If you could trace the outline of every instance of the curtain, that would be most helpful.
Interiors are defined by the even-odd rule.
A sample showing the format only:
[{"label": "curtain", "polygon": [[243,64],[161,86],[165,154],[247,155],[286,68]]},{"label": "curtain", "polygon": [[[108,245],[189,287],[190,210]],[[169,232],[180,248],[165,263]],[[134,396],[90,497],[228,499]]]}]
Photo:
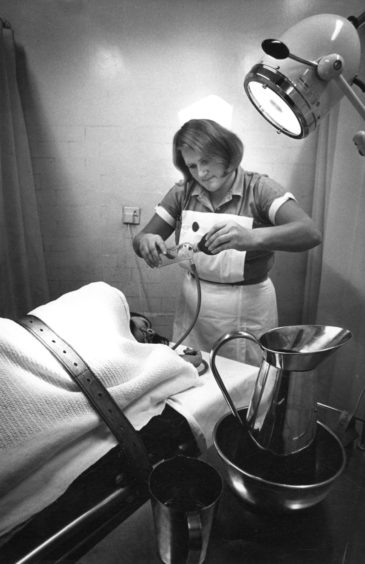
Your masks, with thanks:
[{"label": "curtain", "polygon": [[[343,99],[340,105],[321,126],[318,138],[316,165],[316,180],[312,215],[323,233],[323,245],[309,254],[303,322],[337,326],[349,329],[352,333],[352,339],[335,351],[330,358],[318,367],[319,389],[320,399],[331,406],[352,411],[359,402],[362,390],[365,384],[365,157],[361,157],[352,141],[353,135],[360,129],[364,129],[364,125],[356,110],[347,99]],[[358,414],[363,416],[365,411],[365,401],[360,401]]]},{"label": "curtain", "polygon": [[[334,108],[330,114],[323,121],[319,130],[317,138],[317,150],[315,168],[315,175],[313,196],[312,211],[311,216],[317,226],[321,231],[325,238],[326,213],[328,209],[328,203],[331,193],[334,162],[337,133],[338,115],[338,108]],[[312,324],[316,322],[319,294],[320,288],[323,256],[325,244],[313,248],[309,254],[308,257],[304,295],[303,323]]]},{"label": "curtain", "polygon": [[30,153],[24,116],[17,85],[16,68],[16,49],[13,32],[7,23],[0,20],[0,195],[0,317],[16,318],[49,299],[47,282],[39,220]]}]

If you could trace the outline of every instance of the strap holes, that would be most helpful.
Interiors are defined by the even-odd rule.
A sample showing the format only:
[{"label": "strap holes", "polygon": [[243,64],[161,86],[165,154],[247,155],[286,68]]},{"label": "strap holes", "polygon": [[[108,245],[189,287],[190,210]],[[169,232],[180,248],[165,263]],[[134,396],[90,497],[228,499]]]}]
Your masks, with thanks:
[{"label": "strap holes", "polygon": [[76,367],[79,365],[77,364],[79,363],[75,362],[72,364]]},{"label": "strap holes", "polygon": [[62,351],[64,355],[65,354],[68,352],[65,350]]},{"label": "strap holes", "polygon": [[56,343],[56,340],[52,339],[52,343]]},{"label": "strap holes", "polygon": [[40,332],[43,332],[43,328],[40,328]]}]

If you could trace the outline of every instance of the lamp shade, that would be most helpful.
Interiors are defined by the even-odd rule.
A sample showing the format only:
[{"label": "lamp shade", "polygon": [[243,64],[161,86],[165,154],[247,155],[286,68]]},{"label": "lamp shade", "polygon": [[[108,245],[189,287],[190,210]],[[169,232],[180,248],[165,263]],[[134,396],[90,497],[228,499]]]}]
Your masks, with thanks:
[{"label": "lamp shade", "polygon": [[[327,80],[320,77],[316,65],[303,63],[288,57],[283,59],[265,55],[261,62],[255,65],[244,79],[244,88],[249,98],[259,112],[276,128],[285,134],[294,138],[303,138],[316,128],[320,120],[343,97],[343,92],[335,80]],[[361,54],[360,38],[354,25],[346,18],[332,14],[320,14],[304,19],[292,27],[279,38],[287,46],[289,51],[307,61],[317,63],[326,56],[336,54],[343,61],[342,76],[347,82],[352,83],[359,69]]]}]

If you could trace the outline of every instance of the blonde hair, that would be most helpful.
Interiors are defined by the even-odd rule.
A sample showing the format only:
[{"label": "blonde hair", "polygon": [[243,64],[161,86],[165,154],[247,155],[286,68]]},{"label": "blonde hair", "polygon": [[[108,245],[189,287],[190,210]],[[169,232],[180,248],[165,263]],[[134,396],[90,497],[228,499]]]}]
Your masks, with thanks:
[{"label": "blonde hair", "polygon": [[183,158],[181,151],[185,147],[202,152],[208,158],[214,157],[220,159],[227,173],[231,172],[237,168],[242,160],[244,147],[242,142],[234,133],[212,120],[206,119],[192,119],[184,124],[175,134],[173,140],[173,164],[180,170],[184,176],[186,181],[192,178],[191,174]]}]

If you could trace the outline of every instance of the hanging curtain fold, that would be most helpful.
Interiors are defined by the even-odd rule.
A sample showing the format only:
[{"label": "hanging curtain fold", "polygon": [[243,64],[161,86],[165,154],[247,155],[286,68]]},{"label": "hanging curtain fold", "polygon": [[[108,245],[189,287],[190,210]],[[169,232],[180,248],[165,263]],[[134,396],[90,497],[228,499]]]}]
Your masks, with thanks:
[{"label": "hanging curtain fold", "polygon": [[[337,112],[333,112],[321,126],[318,141],[318,147],[316,163],[316,182],[314,194],[313,217],[323,232],[323,245],[309,254],[303,322],[339,326],[349,329],[353,335],[352,339],[318,369],[319,393],[322,401],[335,407],[352,411],[357,404],[365,383],[365,278],[365,158],[359,155],[352,141],[352,137],[356,131],[364,127],[357,113],[347,100],[343,100]],[[365,411],[365,401],[358,407],[362,416]]]},{"label": "hanging curtain fold", "polygon": [[25,121],[16,76],[16,49],[13,32],[9,25],[0,20],[0,191],[0,317],[16,318],[49,299],[47,280],[31,160]]},{"label": "hanging curtain fold", "polygon": [[337,132],[338,114],[339,108],[337,107],[324,119],[319,130],[317,138],[317,146],[315,168],[315,174],[312,209],[311,216],[317,226],[323,234],[323,244],[314,248],[308,255],[304,295],[303,318],[303,323],[310,324],[315,323],[317,312],[320,290],[323,256],[325,246],[326,224],[326,218],[332,183]]}]

